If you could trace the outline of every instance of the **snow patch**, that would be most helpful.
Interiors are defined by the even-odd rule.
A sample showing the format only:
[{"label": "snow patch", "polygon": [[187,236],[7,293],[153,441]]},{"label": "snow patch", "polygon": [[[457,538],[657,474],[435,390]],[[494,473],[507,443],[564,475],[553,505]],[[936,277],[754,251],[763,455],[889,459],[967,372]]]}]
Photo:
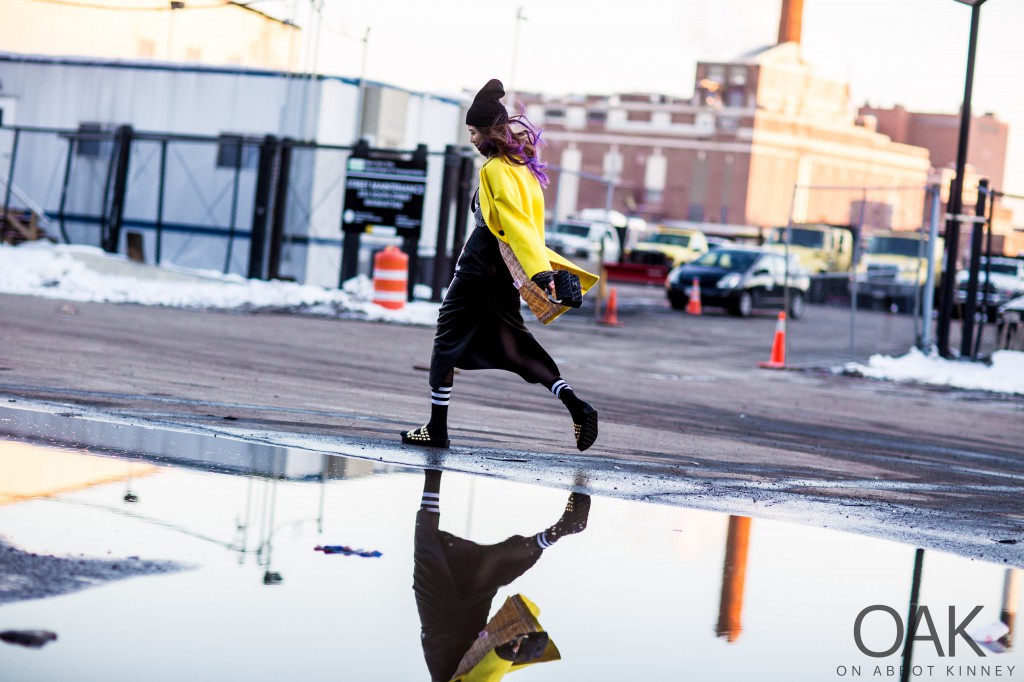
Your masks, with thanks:
[{"label": "snow patch", "polygon": [[[439,304],[416,301],[399,310],[390,310],[372,303],[373,283],[362,275],[346,282],[341,290],[279,281],[249,280],[236,275],[225,275],[211,271],[147,265],[133,262],[122,256],[108,254],[97,248],[84,246],[53,245],[45,242],[31,242],[16,246],[0,245],[0,292],[84,302],[105,302],[188,308],[257,310],[283,310],[306,314],[428,326],[436,325]],[[429,289],[421,286],[417,292],[429,294]]]},{"label": "snow patch", "polygon": [[943,385],[958,388],[1024,395],[1024,352],[1000,350],[992,353],[991,364],[944,359],[936,355],[926,355],[914,347],[908,354],[898,357],[875,355],[870,358],[868,364],[849,363],[838,370],[845,373],[899,382],[914,382],[935,385]]}]

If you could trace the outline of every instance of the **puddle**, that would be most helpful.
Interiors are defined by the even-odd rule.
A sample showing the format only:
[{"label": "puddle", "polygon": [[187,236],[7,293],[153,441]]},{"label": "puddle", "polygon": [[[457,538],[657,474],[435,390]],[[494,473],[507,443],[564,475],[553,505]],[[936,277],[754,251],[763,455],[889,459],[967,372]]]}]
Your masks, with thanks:
[{"label": "puddle", "polygon": [[[898,679],[907,654],[897,639],[896,618],[905,619],[913,590],[929,614],[913,645],[909,680],[1024,676],[1019,633],[1009,632],[1007,651],[979,656],[961,635],[949,646],[951,608],[957,625],[980,607],[966,631],[1013,620],[1020,603],[1021,571],[892,542],[787,523],[594,496],[586,528],[541,551],[533,537],[561,518],[568,491],[450,472],[442,475],[439,497],[441,541],[419,512],[426,475],[417,469],[207,436],[79,420],[38,413],[16,421],[7,410],[0,425],[0,486],[0,630],[47,630],[59,638],[36,651],[0,642],[0,680],[63,680],[302,679],[427,680],[430,665],[452,667],[509,595],[522,594],[540,609],[538,620],[561,657],[517,672],[515,680],[838,680],[852,678]],[[30,582],[61,586],[44,597],[23,588]],[[860,644],[880,658],[862,652],[853,634],[858,615],[877,604],[861,621]],[[71,583],[53,566],[83,566]],[[461,597],[470,601],[454,616],[452,602]],[[418,606],[413,579],[423,588]],[[347,548],[331,555],[315,548]],[[36,563],[11,560],[35,555]],[[421,645],[421,626],[430,633]]]}]

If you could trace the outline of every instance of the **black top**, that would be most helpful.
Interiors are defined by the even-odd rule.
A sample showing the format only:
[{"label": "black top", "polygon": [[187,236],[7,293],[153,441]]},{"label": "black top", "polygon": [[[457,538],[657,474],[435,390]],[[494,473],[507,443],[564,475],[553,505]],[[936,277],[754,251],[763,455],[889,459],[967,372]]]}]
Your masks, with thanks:
[{"label": "black top", "polygon": [[512,280],[500,252],[497,238],[486,225],[479,205],[479,189],[474,194],[472,202],[476,226],[468,239],[458,260],[456,269],[457,275],[474,278],[483,278],[512,287]]}]

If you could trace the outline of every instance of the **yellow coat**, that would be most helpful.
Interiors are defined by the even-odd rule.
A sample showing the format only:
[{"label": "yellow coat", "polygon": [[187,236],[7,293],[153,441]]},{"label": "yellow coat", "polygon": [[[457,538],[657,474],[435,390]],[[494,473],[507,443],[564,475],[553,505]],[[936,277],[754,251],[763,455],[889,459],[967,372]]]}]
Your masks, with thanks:
[{"label": "yellow coat", "polygon": [[529,278],[540,272],[556,269],[568,270],[580,278],[582,290],[586,292],[598,282],[599,277],[584,270],[545,246],[544,235],[544,198],[541,186],[528,167],[511,164],[498,157],[493,157],[484,164],[480,171],[480,190],[479,197],[481,212],[490,231],[500,240],[509,244]]},{"label": "yellow coat", "polygon": [[[450,682],[497,682],[503,679],[505,675],[530,665],[560,660],[561,656],[553,641],[549,639],[548,644],[541,656],[533,661],[520,663],[504,660],[491,647],[487,652],[469,671],[453,678]],[[514,599],[519,599],[528,611],[529,615],[525,630],[543,631],[538,620],[540,610],[535,604],[524,596],[520,594],[508,599],[503,609],[508,607],[508,603]],[[487,627],[488,632],[495,627],[495,622],[500,618],[497,613]],[[467,653],[467,657],[472,654]]]}]

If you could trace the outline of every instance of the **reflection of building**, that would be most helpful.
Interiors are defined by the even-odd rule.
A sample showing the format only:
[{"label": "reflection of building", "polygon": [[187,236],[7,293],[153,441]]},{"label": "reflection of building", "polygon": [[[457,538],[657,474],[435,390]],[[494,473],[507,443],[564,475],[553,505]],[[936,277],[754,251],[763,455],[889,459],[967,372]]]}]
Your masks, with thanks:
[{"label": "reflection of building", "polygon": [[12,504],[37,498],[50,497],[100,485],[123,481],[157,472],[159,467],[146,463],[130,462],[73,451],[3,440],[0,444],[0,505]]},{"label": "reflection of building", "polygon": [[716,627],[716,634],[730,642],[736,641],[742,630],[742,612],[751,521],[751,517],[730,516],[724,563],[718,623]]},{"label": "reflection of building", "polygon": [[[525,97],[529,115],[545,126],[547,160],[562,167],[618,179],[613,208],[658,219],[767,226],[786,223],[790,215],[794,185],[925,186],[929,165],[927,150],[897,142],[854,121],[846,83],[820,74],[800,57],[799,1],[785,3],[778,44],[724,63],[702,62],[697,64],[694,95],[685,99],[656,95],[616,95],[608,97]],[[796,219],[844,223],[851,222],[851,195],[815,191],[795,205]],[[560,216],[583,207],[604,206],[604,186],[566,176],[559,179],[557,210]],[[919,226],[923,199],[919,193],[894,212],[894,226]]]},{"label": "reflection of building", "polygon": [[218,0],[191,0],[187,2],[144,2],[135,7],[124,0],[97,0],[50,3],[33,0],[4,0],[4,20],[0,22],[0,44],[9,51],[56,55],[77,55],[113,58],[132,58],[214,64],[230,64],[280,69],[293,69],[299,29],[241,3]]}]

